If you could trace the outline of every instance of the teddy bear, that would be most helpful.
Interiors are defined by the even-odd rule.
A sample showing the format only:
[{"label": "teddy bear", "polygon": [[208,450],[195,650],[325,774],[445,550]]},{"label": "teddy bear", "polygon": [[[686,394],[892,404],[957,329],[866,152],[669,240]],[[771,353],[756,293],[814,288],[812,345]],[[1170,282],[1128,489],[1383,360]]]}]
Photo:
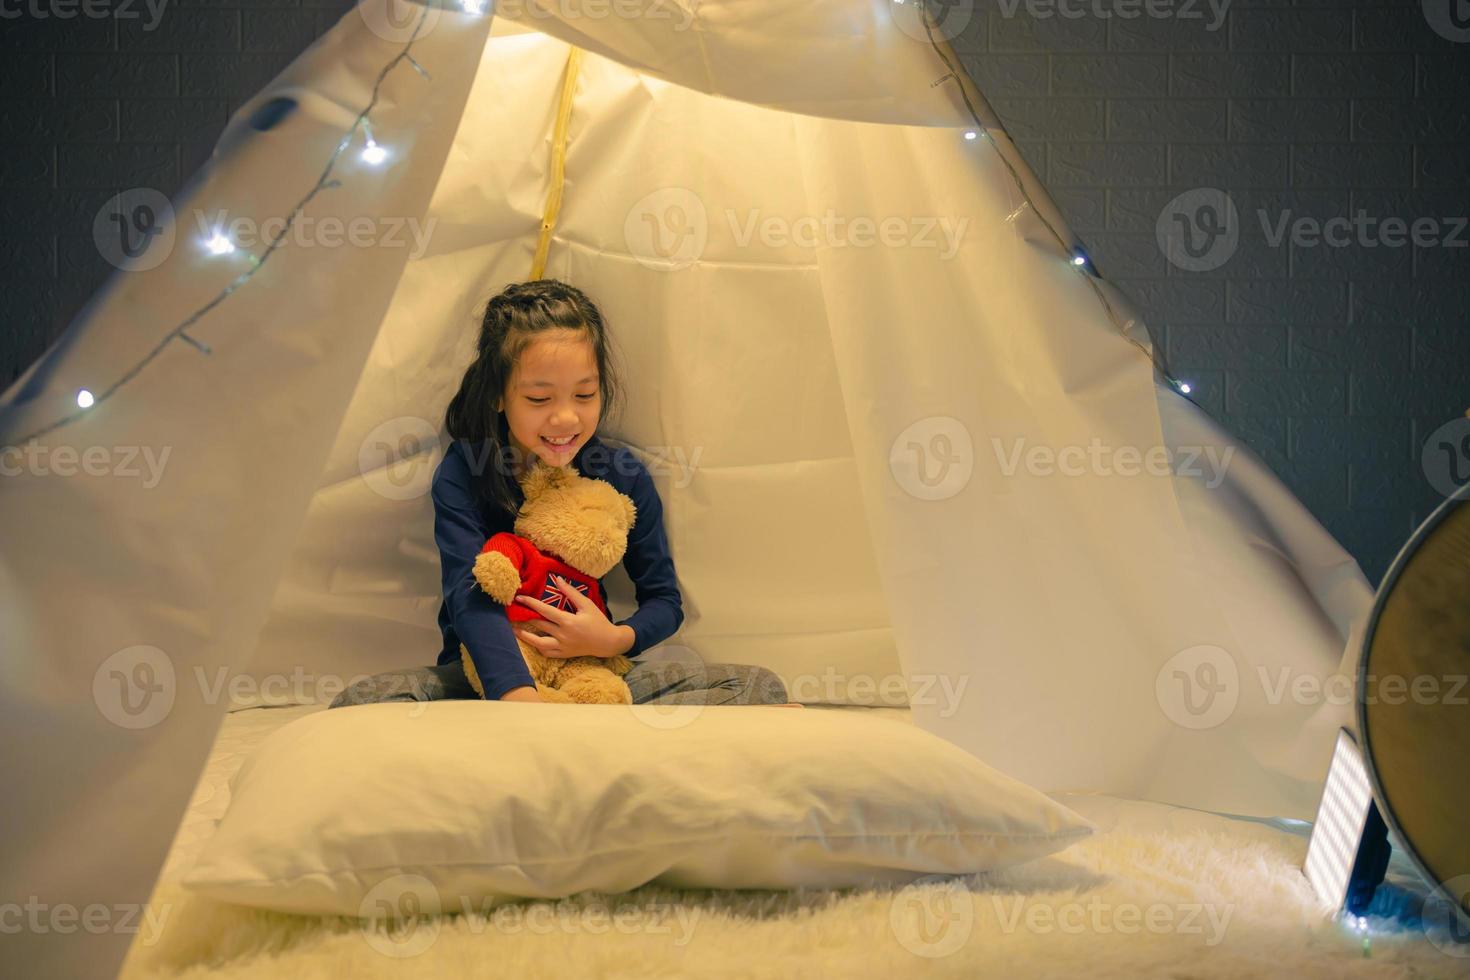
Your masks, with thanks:
[{"label": "teddy bear", "polygon": [[[532,625],[545,620],[537,610],[514,599],[523,593],[555,607],[574,612],[576,607],[549,576],[557,575],[594,602],[605,616],[608,611],[598,580],[622,560],[637,511],[632,500],[604,481],[585,477],[568,467],[552,467],[537,458],[519,482],[525,497],[511,532],[493,534],[477,557],[472,572],[483,590],[505,606],[510,622]],[[632,704],[631,692],[622,678],[633,666],[627,656],[549,658],[520,638],[517,643],[543,700],[562,703]],[[461,661],[470,684],[483,699],[484,690],[467,649],[461,644]]]}]

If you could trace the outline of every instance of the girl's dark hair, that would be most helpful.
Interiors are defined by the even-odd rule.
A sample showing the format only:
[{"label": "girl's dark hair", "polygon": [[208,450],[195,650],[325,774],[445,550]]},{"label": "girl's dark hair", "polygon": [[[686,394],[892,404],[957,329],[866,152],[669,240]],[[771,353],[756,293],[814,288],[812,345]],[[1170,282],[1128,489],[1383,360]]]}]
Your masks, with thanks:
[{"label": "girl's dark hair", "polygon": [[602,397],[602,420],[615,413],[622,391],[612,360],[611,342],[600,310],[581,290],[559,280],[545,279],[511,284],[489,300],[482,320],[476,354],[446,412],[445,427],[452,440],[463,440],[480,498],[514,515],[523,497],[514,476],[515,448],[511,443],[505,413],[496,411],[496,401],[505,395],[514,365],[524,349],[546,330],[567,329],[585,331],[594,351]]}]

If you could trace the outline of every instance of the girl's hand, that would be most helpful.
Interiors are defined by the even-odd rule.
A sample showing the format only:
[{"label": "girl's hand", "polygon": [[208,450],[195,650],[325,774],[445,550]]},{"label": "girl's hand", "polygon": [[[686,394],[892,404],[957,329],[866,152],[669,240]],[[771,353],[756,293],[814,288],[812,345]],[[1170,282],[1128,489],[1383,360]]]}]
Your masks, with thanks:
[{"label": "girl's hand", "polygon": [[594,602],[560,577],[552,575],[554,583],[576,608],[575,614],[556,608],[529,596],[517,595],[515,600],[537,611],[546,620],[536,624],[546,635],[539,635],[522,626],[516,629],[517,636],[546,657],[567,658],[580,656],[613,657],[631,648],[633,637],[632,627],[613,625]]}]

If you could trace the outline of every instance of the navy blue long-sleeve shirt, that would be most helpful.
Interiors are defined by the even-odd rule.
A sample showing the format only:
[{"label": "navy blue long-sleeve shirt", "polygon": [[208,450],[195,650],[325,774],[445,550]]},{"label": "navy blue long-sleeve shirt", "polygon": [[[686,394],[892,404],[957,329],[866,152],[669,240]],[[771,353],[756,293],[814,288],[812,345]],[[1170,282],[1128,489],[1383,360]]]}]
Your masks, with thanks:
[{"label": "navy blue long-sleeve shirt", "polygon": [[[440,554],[443,601],[437,618],[444,642],[437,664],[459,663],[461,641],[471,656],[487,699],[494,700],[513,688],[535,685],[518,647],[505,607],[483,590],[473,576],[474,561],[491,535],[502,531],[514,533],[514,515],[479,499],[474,492],[475,476],[491,463],[483,445],[456,440],[450,444],[433,477],[431,492],[435,515],[435,538]],[[623,655],[633,658],[672,635],[683,620],[682,602],[663,524],[661,502],[651,476],[633,453],[625,448],[610,449],[594,435],[573,457],[572,467],[584,476],[604,480],[632,500],[637,511],[622,564],[634,585],[638,607],[634,614],[616,625],[629,625],[635,632],[634,645]],[[513,483],[513,494],[519,504],[525,498]]]}]

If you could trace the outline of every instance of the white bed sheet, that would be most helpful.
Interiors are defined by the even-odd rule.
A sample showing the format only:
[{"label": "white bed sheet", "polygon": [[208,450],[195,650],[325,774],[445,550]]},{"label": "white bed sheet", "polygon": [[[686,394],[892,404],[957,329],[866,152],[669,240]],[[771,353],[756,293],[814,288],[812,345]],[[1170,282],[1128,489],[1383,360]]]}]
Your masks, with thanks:
[{"label": "white bed sheet", "polygon": [[[1056,794],[1056,798],[1096,822],[1100,833],[1067,851],[992,875],[971,876],[957,893],[948,882],[915,883],[908,894],[681,892],[648,886],[620,899],[646,904],[662,900],[702,920],[688,947],[672,948],[649,936],[592,935],[577,926],[579,909],[605,901],[594,894],[546,905],[559,937],[554,949],[523,930],[485,935],[486,923],[466,917],[433,928],[439,939],[421,963],[380,956],[382,946],[332,920],[267,913],[196,900],[177,881],[191,866],[228,806],[231,779],[256,745],[273,731],[326,705],[239,708],[226,716],[177,832],[155,891],[154,904],[173,904],[176,913],[156,946],[135,943],[122,975],[129,980],[157,980],[183,974],[228,980],[285,975],[395,977],[414,964],[421,970],[457,969],[466,961],[486,964],[475,976],[502,976],[496,964],[519,963],[518,974],[534,980],[563,976],[571,963],[584,975],[632,976],[631,967],[685,976],[686,956],[699,957],[699,975],[722,978],[790,975],[791,970],[855,977],[905,975],[931,964],[976,977],[1067,975],[1083,972],[1117,980],[1191,973],[1225,976],[1372,977],[1396,969],[1470,978],[1470,959],[1431,944],[1417,928],[1385,919],[1370,960],[1360,956],[1357,939],[1315,906],[1309,887],[1298,871],[1310,827],[1300,822],[1237,817],[1098,794]],[[1203,919],[1195,932],[1149,936],[1127,933],[1106,920],[1078,934],[1055,926],[1019,927],[1011,916],[1089,914],[1094,909],[1157,909],[1175,914],[1197,907],[1226,909],[1234,919],[1215,936]],[[903,911],[918,902],[945,914],[973,908],[963,944],[941,958],[904,935]],[[1422,902],[1423,888],[1401,851],[1396,853],[1388,877],[1408,905]],[[908,708],[808,705],[805,710],[871,711],[898,724],[912,723]],[[778,961],[760,950],[781,949]]]}]

